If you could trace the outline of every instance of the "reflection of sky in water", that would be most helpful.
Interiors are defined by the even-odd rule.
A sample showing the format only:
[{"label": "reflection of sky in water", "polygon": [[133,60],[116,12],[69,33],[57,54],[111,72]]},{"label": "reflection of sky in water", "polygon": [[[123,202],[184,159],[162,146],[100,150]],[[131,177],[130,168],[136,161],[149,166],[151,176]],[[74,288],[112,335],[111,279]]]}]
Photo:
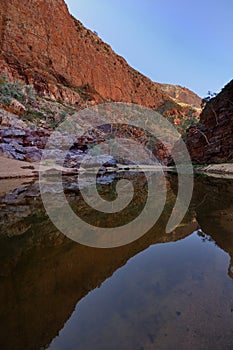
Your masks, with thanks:
[{"label": "reflection of sky in water", "polygon": [[93,349],[126,349],[171,349],[176,347],[182,349],[205,349],[209,348],[220,349],[230,349],[233,345],[232,335],[233,327],[233,304],[232,281],[227,275],[227,267],[229,263],[229,256],[212,242],[204,241],[195,232],[190,236],[175,243],[158,244],[150,247],[129,260],[127,264],[117,271],[97,289],[91,292],[76,305],[76,309],[59,334],[50,345],[49,350],[78,349],[86,350]]}]

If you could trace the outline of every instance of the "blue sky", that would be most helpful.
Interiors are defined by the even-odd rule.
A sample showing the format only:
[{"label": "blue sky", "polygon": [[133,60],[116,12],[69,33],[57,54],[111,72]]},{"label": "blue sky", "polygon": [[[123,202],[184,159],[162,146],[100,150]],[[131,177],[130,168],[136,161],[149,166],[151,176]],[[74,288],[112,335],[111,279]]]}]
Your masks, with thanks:
[{"label": "blue sky", "polygon": [[125,58],[130,65],[154,81],[181,85],[189,88],[203,97],[207,95],[207,91],[218,92],[229,81],[233,78],[233,0],[150,0],[65,0],[71,13],[88,28],[98,32],[99,37],[110,45],[114,51]]}]

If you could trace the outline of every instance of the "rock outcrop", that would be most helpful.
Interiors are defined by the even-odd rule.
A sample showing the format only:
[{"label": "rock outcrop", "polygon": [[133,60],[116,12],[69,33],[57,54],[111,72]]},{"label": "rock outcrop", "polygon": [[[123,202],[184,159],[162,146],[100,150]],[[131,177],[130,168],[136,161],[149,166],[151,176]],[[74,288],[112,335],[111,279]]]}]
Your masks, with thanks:
[{"label": "rock outcrop", "polygon": [[219,94],[208,102],[200,116],[200,121],[198,125],[190,127],[187,131],[187,146],[194,163],[208,163],[206,164],[215,163],[225,163],[233,161],[233,80],[227,84]]},{"label": "rock outcrop", "polygon": [[[0,154],[16,160],[31,162],[39,162],[42,156],[42,152],[48,156],[56,163],[60,164],[64,152],[63,143],[66,138],[73,145],[66,155],[64,166],[70,168],[78,168],[83,160],[88,149],[99,143],[106,141],[112,134],[100,129],[92,130],[88,133],[79,137],[74,133],[67,135],[62,135],[57,132],[56,144],[54,145],[54,149],[49,151],[44,149],[49,138],[54,130],[49,128],[45,128],[29,124],[20,119],[17,115],[11,113],[0,108]],[[154,140],[153,147],[151,143],[151,151],[163,165],[167,165],[171,160],[171,151],[169,144],[165,145],[160,141]],[[118,157],[113,161],[113,157],[103,154],[104,158],[98,160],[97,156],[93,157],[93,162],[89,158],[89,166],[92,167],[98,165],[94,162],[105,164],[105,167],[115,167],[117,162],[120,163],[131,164],[124,158],[125,152],[123,148],[118,153]],[[142,130],[134,128],[131,137],[141,142],[148,140],[148,135]],[[140,164],[150,163],[150,159],[145,159],[145,153],[137,150],[137,159]],[[127,133],[122,129],[116,129],[115,133],[123,138],[127,137]],[[133,143],[128,151],[135,153],[135,144]],[[126,147],[130,147],[129,142]],[[127,127],[126,131],[130,131]],[[8,177],[12,177],[11,173]]]}]

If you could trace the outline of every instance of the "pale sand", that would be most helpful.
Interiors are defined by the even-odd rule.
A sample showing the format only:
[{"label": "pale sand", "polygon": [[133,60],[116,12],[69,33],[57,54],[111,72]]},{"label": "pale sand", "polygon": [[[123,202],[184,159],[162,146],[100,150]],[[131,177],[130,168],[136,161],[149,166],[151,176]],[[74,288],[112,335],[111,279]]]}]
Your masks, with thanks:
[{"label": "pale sand", "polygon": [[233,179],[233,163],[223,163],[221,164],[213,164],[206,166],[201,166],[196,168],[195,170],[200,173],[203,173],[209,176],[220,178],[224,178]]},{"label": "pale sand", "polygon": [[23,178],[34,178],[39,176],[39,169],[43,171],[47,171],[56,169],[69,174],[77,173],[78,172],[74,169],[68,168],[64,168],[58,165],[53,164],[46,166],[41,166],[40,168],[40,164],[39,162],[35,163],[30,163],[28,162],[11,159],[2,155],[0,155],[0,179]]},{"label": "pale sand", "polygon": [[[36,171],[37,168],[38,170],[38,164],[35,165],[27,162],[18,161],[13,159],[10,159],[1,155],[0,156],[0,196],[4,195],[3,194],[13,190],[29,183],[33,180],[33,178],[39,173],[35,173],[32,171]],[[33,167],[33,169],[23,168],[21,167]]]},{"label": "pale sand", "polygon": [[[38,178],[39,174],[40,163],[32,163],[11,159],[0,154],[0,196],[8,192],[25,185]],[[41,167],[41,170],[44,170],[53,172],[54,169],[59,170],[67,174],[73,174],[78,172],[73,169],[63,168],[63,167],[51,165],[52,166],[47,166]]]},{"label": "pale sand", "polygon": [[11,159],[2,155],[0,155],[0,179],[21,178],[34,177],[38,175],[38,173],[39,163],[32,163]]}]

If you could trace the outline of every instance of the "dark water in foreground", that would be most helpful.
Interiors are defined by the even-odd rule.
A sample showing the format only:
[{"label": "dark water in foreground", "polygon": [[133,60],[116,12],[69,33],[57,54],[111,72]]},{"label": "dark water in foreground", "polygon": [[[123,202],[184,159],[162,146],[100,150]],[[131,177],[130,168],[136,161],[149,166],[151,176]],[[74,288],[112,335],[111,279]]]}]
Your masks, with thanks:
[{"label": "dark water in foreground", "polygon": [[[177,184],[176,177],[168,177],[167,203],[162,216],[155,226],[146,234],[136,241],[123,247],[108,249],[101,249],[86,247],[73,242],[58,232],[45,214],[38,192],[38,183],[30,184],[1,195],[0,255],[0,343],[3,350],[47,349],[52,350],[103,350],[196,349],[233,349],[233,181],[202,177],[196,177],[192,202],[183,223],[172,233],[166,234],[164,229],[174,203]],[[65,185],[67,195],[74,210],[79,210],[83,217],[94,216],[91,210],[85,207],[77,190],[71,184],[71,177]],[[112,195],[113,185],[99,184],[100,190],[107,197]],[[140,191],[135,200],[134,210],[137,214],[143,204],[143,195]],[[141,189],[144,180],[138,175],[136,185]],[[115,224],[121,218],[115,217]],[[132,209],[128,217],[132,215]]]}]

